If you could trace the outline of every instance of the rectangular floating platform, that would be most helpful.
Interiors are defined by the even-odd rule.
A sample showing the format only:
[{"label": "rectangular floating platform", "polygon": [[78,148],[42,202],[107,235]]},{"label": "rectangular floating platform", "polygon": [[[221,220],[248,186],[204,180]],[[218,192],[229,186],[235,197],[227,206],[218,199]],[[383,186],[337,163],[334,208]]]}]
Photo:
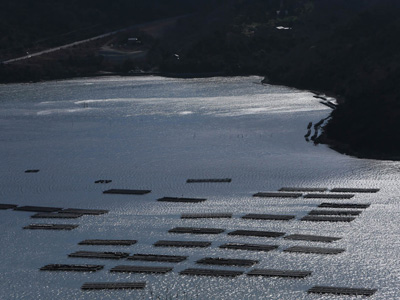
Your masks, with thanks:
[{"label": "rectangular floating platform", "polygon": [[354,197],[354,194],[317,194],[311,193],[313,194],[307,194],[303,197],[306,198],[316,198],[321,199],[319,198],[334,199],[350,199]]},{"label": "rectangular floating platform", "polygon": [[302,196],[304,194],[300,193],[296,193],[280,192],[259,192],[255,194],[254,193],[253,197],[274,198],[298,198]]},{"label": "rectangular floating platform", "polygon": [[251,236],[260,237],[269,237],[274,238],[283,236],[286,233],[280,232],[261,231],[243,230],[235,230],[237,231],[229,232],[228,235]]},{"label": "rectangular floating platform", "polygon": [[15,209],[17,206],[18,208],[18,205],[10,204],[0,204],[0,210]]},{"label": "rectangular floating platform", "polygon": [[135,254],[127,258],[129,259],[128,260],[148,261],[157,262],[161,262],[178,263],[184,261],[189,257],[187,256],[182,256],[166,255],[146,254]]},{"label": "rectangular floating platform", "polygon": [[362,212],[363,211],[355,210],[313,210],[309,212],[308,215],[342,215],[357,216],[361,214]]},{"label": "rectangular floating platform", "polygon": [[356,217],[346,217],[328,216],[319,216],[309,215],[302,218],[301,217],[301,221],[321,222],[350,222],[356,219],[354,218]]},{"label": "rectangular floating platform", "polygon": [[57,212],[62,210],[62,208],[56,207],[51,207],[33,206],[20,206],[15,208],[14,209],[14,210],[19,211],[39,212]]},{"label": "rectangular floating platform", "polygon": [[340,287],[320,286],[315,286],[313,287],[306,292],[310,293],[329,294],[341,295],[362,296],[371,296],[378,290],[376,289],[352,288],[344,287]]},{"label": "rectangular floating platform", "polygon": [[211,246],[211,242],[199,241],[170,241],[160,240],[162,241],[157,241],[154,245],[154,246],[159,247],[179,247],[194,248],[198,247],[201,248],[205,248]]},{"label": "rectangular floating platform", "polygon": [[260,262],[257,260],[239,259],[235,259],[215,258],[208,257],[195,261],[199,264],[216,265],[234,266],[249,267]]},{"label": "rectangular floating platform", "polygon": [[28,169],[30,170],[25,170],[25,173],[38,173],[39,171],[39,169]]},{"label": "rectangular floating platform", "polygon": [[81,288],[83,290],[110,290],[129,289],[143,289],[147,286],[145,282],[105,282],[103,283],[84,283]]},{"label": "rectangular floating platform", "polygon": [[172,233],[180,233],[185,234],[183,233],[194,234],[219,234],[225,231],[224,229],[212,228],[204,228],[186,227],[178,227],[171,229],[167,232]]},{"label": "rectangular floating platform", "polygon": [[111,269],[110,272],[120,272],[139,273],[153,273],[164,274],[169,272],[173,270],[173,268],[169,267],[158,267],[140,266],[139,266],[119,265]]},{"label": "rectangular floating platform", "polygon": [[83,214],[86,215],[100,215],[105,214],[109,212],[109,210],[90,209],[81,209],[73,208],[69,208],[61,211],[63,213]]},{"label": "rectangular floating platform", "polygon": [[129,246],[133,245],[137,243],[137,240],[113,240],[95,239],[87,239],[89,240],[85,240],[78,243],[80,245],[104,245],[123,246]]},{"label": "rectangular floating platform", "polygon": [[188,198],[170,197],[165,197],[157,199],[157,201],[164,202],[170,202],[187,203],[197,203],[206,201],[208,199],[202,198]]},{"label": "rectangular floating platform", "polygon": [[211,178],[213,179],[187,179],[186,183],[229,183],[233,180],[230,178],[215,179]]},{"label": "rectangular floating platform", "polygon": [[328,190],[327,188],[320,188],[302,187],[283,187],[278,191],[289,192],[324,192]]},{"label": "rectangular floating platform", "polygon": [[58,213],[38,213],[34,215],[31,216],[31,218],[49,218],[66,219],[75,219],[83,216],[83,214],[79,214],[65,213],[60,212]]},{"label": "rectangular floating platform", "polygon": [[182,271],[178,274],[184,275],[203,276],[217,276],[234,277],[242,275],[245,272],[239,271],[226,270],[208,269],[204,269],[190,268]]},{"label": "rectangular floating platform", "polygon": [[104,265],[89,265],[87,264],[83,265],[55,264],[50,264],[40,268],[40,270],[47,271],[70,271],[89,272],[93,272],[101,270],[104,268]]},{"label": "rectangular floating platform", "polygon": [[104,194],[116,194],[133,195],[142,195],[147,194],[151,192],[151,190],[140,190],[122,189],[111,189],[109,190],[103,191]]},{"label": "rectangular floating platform", "polygon": [[371,206],[370,205],[369,203],[360,204],[352,203],[322,203],[317,207],[324,208],[337,208],[356,209],[365,209]]},{"label": "rectangular floating platform", "polygon": [[289,235],[284,237],[284,239],[295,240],[300,240],[316,242],[332,242],[342,239],[339,237],[322,236],[312,235],[308,235],[296,234],[292,234],[294,235]]},{"label": "rectangular floating platform", "polygon": [[381,189],[375,188],[334,188],[330,190],[331,192],[350,193],[376,193]]},{"label": "rectangular floating platform", "polygon": [[293,219],[296,217],[293,215],[280,215],[262,214],[248,214],[244,216],[243,215],[242,219],[246,219],[265,220],[271,220],[288,221]]},{"label": "rectangular floating platform", "polygon": [[103,184],[107,184],[112,182],[112,180],[96,180],[94,183],[98,184],[99,183]]},{"label": "rectangular floating platform", "polygon": [[254,269],[247,273],[247,275],[252,276],[257,276],[278,277],[283,277],[300,278],[304,278],[311,275],[313,273],[310,271],[288,270],[265,269]]},{"label": "rectangular floating platform", "polygon": [[313,247],[307,247],[299,246],[296,246],[288,248],[282,251],[287,252],[304,253],[317,254],[339,254],[345,251],[345,249],[337,248],[333,248]]},{"label": "rectangular floating platform", "polygon": [[100,252],[82,251],[78,251],[68,255],[68,257],[81,258],[88,258],[107,259],[121,259],[125,258],[129,256],[129,253],[121,252]]},{"label": "rectangular floating platform", "polygon": [[279,246],[277,245],[269,245],[255,244],[235,243],[225,243],[227,244],[220,245],[219,248],[224,249],[240,250],[257,251],[262,251],[266,252],[278,249]]},{"label": "rectangular floating platform", "polygon": [[200,213],[196,214],[183,214],[181,215],[181,219],[191,219],[210,218],[232,218],[232,213]]},{"label": "rectangular floating platform", "polygon": [[23,227],[23,229],[38,230],[72,230],[78,227],[80,225],[72,224],[30,224],[30,225]]}]

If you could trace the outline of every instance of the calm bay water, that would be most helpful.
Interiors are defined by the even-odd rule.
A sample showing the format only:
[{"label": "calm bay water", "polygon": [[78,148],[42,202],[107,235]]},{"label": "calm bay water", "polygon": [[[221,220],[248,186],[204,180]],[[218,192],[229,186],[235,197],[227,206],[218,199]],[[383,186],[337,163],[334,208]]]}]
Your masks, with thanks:
[{"label": "calm bay water", "polygon": [[[305,290],[315,285],[343,286],[377,288],[378,292],[370,299],[400,299],[399,225],[400,210],[398,205],[400,166],[399,162],[359,159],[339,154],[324,145],[315,146],[303,140],[308,122],[315,123],[329,115],[330,109],[320,104],[311,93],[280,86],[261,85],[258,77],[195,79],[173,79],[154,77],[126,78],[113,77],[28,84],[0,85],[0,154],[2,161],[0,172],[0,203],[81,208],[108,209],[110,213],[100,216],[85,216],[76,220],[30,220],[32,213],[0,210],[1,233],[0,299],[155,299],[159,296],[175,299],[338,299],[333,296],[308,295]],[[207,256],[254,259],[260,261],[254,268],[311,270],[312,276],[302,279],[263,278],[242,276],[235,278],[190,277],[177,274],[183,269],[197,267],[196,260]],[[376,187],[382,189],[376,194],[358,194],[351,200],[252,198],[254,192],[275,191],[284,186],[307,187]],[[179,235],[166,232],[176,226],[223,228],[228,232],[239,229],[274,231],[342,237],[339,241],[330,244],[267,238],[229,236],[225,233],[217,235]],[[371,203],[371,207],[350,223],[303,222],[298,220],[322,202],[342,202]],[[68,254],[78,250],[185,255],[189,256],[187,261],[174,264],[68,258]],[[148,287],[143,291],[83,292],[80,288],[83,282],[146,281]],[[175,269],[167,275],[115,274],[108,272],[113,266],[133,265],[171,266]],[[94,273],[54,272],[38,271],[41,266],[54,263],[69,264],[105,264],[104,270]],[[242,242],[279,245],[278,251],[264,252],[223,250],[217,247],[225,242]],[[293,254],[282,251],[293,245],[345,248],[346,252],[337,255]],[[160,248],[152,246],[158,240],[185,240],[212,241],[212,246],[206,249]],[[29,223],[79,223],[78,229],[62,232],[22,230]],[[129,247],[77,245],[83,239],[136,239],[139,243]],[[297,219],[287,222],[240,219],[247,213],[293,214]],[[233,219],[180,220],[181,213],[231,212]],[[150,189],[152,193],[142,196],[106,195],[101,192],[109,188]],[[163,196],[208,198],[206,202],[195,204],[162,203],[155,200]],[[186,184],[187,178],[233,178],[231,183]],[[108,185],[94,184],[97,179],[112,179]],[[253,268],[218,267],[224,269],[248,271]],[[26,174],[25,169],[40,169],[40,173]]]}]

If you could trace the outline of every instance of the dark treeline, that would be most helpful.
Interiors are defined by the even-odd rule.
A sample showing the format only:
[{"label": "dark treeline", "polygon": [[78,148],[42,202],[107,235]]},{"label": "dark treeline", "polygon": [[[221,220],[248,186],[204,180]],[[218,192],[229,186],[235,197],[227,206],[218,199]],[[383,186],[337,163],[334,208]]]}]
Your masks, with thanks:
[{"label": "dark treeline", "polygon": [[[381,158],[400,158],[400,4],[398,0],[359,0],[271,1],[250,0],[246,1],[231,1],[229,8],[224,13],[224,21],[219,24],[215,21],[206,33],[184,41],[181,36],[193,36],[193,33],[177,29],[174,33],[179,33],[179,40],[172,35],[163,43],[161,49],[155,49],[153,60],[157,60],[162,70],[173,72],[223,72],[227,74],[256,74],[267,75],[269,81],[307,89],[317,90],[333,94],[343,101],[335,112],[319,141],[327,142],[340,151],[361,156]],[[180,28],[191,28],[200,33],[202,29],[194,19],[186,21]],[[175,51],[180,55],[179,61],[172,55]],[[289,28],[278,30],[278,26]]]},{"label": "dark treeline", "polygon": [[35,50],[78,40],[123,27],[147,21],[200,11],[206,9],[209,3],[220,2],[208,0],[203,1],[185,0],[58,0],[42,0],[38,1],[32,0],[1,0],[0,5],[0,60],[16,56]]},{"label": "dark treeline", "polygon": [[316,34],[309,37],[288,52],[276,66],[272,66],[270,73],[274,80],[298,87],[324,90],[343,98],[344,102],[332,113],[333,117],[326,128],[321,140],[332,144],[337,149],[344,152],[367,157],[400,159],[400,42],[400,2],[395,0],[377,1],[338,1],[321,0],[315,2],[314,10],[305,20],[299,30],[313,30]]},{"label": "dark treeline", "polygon": [[59,78],[92,74],[101,70],[126,72],[139,69],[144,71],[194,75],[218,73],[228,75],[258,74],[267,77],[270,82],[326,92],[337,96],[342,101],[319,141],[326,142],[344,152],[362,156],[400,158],[400,0],[197,0],[116,0],[112,2],[103,0],[68,0],[38,1],[22,0],[18,1],[4,0],[0,4],[0,48],[3,53],[15,53],[16,49],[22,52],[42,39],[49,44],[55,40],[47,37],[56,36],[65,42],[69,36],[60,34],[76,30],[76,35],[85,34],[83,28],[100,32],[149,20],[194,12],[189,18],[180,19],[174,27],[160,37],[148,39],[145,58],[139,61],[126,61],[120,66],[109,66],[96,51],[101,45],[101,41],[86,46],[86,51],[77,52],[71,49],[55,55],[54,59],[45,59],[27,64],[0,66],[0,78],[3,82]]},{"label": "dark treeline", "polygon": [[[216,8],[212,13],[182,20],[170,34],[164,37],[159,48],[155,47],[148,57],[152,62],[160,66],[161,70],[166,71],[186,73],[201,72],[223,72],[227,74],[265,74],[268,69],[268,61],[274,61],[295,43],[297,39],[290,33],[275,29],[278,25],[290,27],[299,22],[300,17],[307,13],[307,9],[312,9],[312,1],[302,0],[283,1],[277,0],[249,0],[245,1],[231,0]],[[179,61],[174,57],[174,53],[181,55]]]}]

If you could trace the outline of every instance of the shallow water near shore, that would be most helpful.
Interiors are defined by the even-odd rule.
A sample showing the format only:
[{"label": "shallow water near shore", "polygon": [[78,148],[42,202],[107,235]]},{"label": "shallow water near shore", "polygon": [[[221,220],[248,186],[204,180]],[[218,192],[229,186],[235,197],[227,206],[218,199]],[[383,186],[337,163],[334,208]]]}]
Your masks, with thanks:
[{"label": "shallow water near shore", "polygon": [[[30,219],[32,213],[0,209],[0,258],[0,299],[159,299],[226,299],[338,299],[337,296],[307,294],[307,290],[315,285],[358,287],[379,289],[370,299],[400,299],[399,224],[400,162],[360,159],[340,154],[323,145],[316,146],[304,140],[309,121],[315,123],[328,116],[331,110],[318,102],[312,93],[281,86],[260,85],[261,77],[178,79],[155,77],[120,77],[88,78],[30,84],[0,85],[0,153],[2,160],[0,172],[0,203],[71,208],[108,209],[108,215],[86,216],[74,220]],[[381,188],[377,194],[357,194],[352,200],[253,198],[254,192],[275,191],[284,186],[295,187],[334,187]],[[178,275],[181,270],[195,267],[247,271],[256,268],[283,269],[312,271],[312,275],[303,279],[240,276],[236,278],[197,277]],[[306,222],[298,220],[323,202],[372,203],[353,222]],[[74,251],[114,251],[149,254],[188,255],[188,260],[177,264],[76,258],[67,258]],[[343,237],[339,241],[328,243],[293,241],[281,238],[269,238],[230,236],[225,233],[238,229],[276,231],[291,234],[308,234]],[[81,291],[83,282],[147,281],[147,289],[127,291]],[[214,257],[252,259],[260,261],[253,267],[209,267],[196,264],[196,260],[209,256]],[[151,275],[108,272],[117,265],[170,266],[175,269],[166,275]],[[38,271],[46,264],[97,264],[106,266],[102,271],[91,273]],[[294,245],[343,248],[347,251],[337,255],[297,254],[282,251]],[[228,242],[280,245],[277,250],[266,252],[225,250],[218,247]],[[159,248],[152,245],[159,240],[211,241],[210,248]],[[133,239],[139,242],[131,246],[82,246],[77,244],[84,239]],[[171,234],[168,230],[175,227],[205,227],[226,229],[224,233],[216,235]],[[23,230],[30,223],[80,224],[78,228],[68,231]],[[247,220],[240,218],[247,213],[296,215],[296,219],[288,221]],[[214,213],[233,213],[231,219],[180,219],[182,213]],[[193,204],[155,201],[163,196],[207,198],[205,202]],[[111,189],[150,189],[151,193],[144,195],[110,195],[101,192]],[[233,178],[231,183],[185,183],[188,178]],[[110,184],[94,184],[97,179],[111,179]],[[28,169],[39,169],[39,173],[24,173]]]}]

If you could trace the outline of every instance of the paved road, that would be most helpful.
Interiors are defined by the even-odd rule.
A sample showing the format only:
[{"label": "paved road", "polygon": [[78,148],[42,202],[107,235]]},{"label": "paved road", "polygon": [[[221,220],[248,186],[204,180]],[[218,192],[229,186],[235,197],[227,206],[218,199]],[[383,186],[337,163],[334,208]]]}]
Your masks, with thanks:
[{"label": "paved road", "polygon": [[87,39],[75,42],[61,46],[49,49],[34,53],[24,56],[8,60],[2,62],[3,64],[7,64],[27,59],[49,53],[57,51],[75,46],[89,42],[109,36],[113,35],[124,30],[119,30],[111,32],[105,34],[94,37]]},{"label": "paved road", "polygon": [[139,24],[135,25],[125,28],[117,30],[97,36],[87,39],[79,41],[53,48],[34,53],[20,57],[0,62],[3,64],[8,64],[38,56],[45,54],[54,52],[72,47],[100,39],[117,34],[117,33],[122,32],[127,30],[138,29],[150,26],[154,26],[160,23],[164,23],[166,21],[172,20],[176,20],[183,17],[190,16],[188,15],[181,15],[181,16],[153,21]]}]

